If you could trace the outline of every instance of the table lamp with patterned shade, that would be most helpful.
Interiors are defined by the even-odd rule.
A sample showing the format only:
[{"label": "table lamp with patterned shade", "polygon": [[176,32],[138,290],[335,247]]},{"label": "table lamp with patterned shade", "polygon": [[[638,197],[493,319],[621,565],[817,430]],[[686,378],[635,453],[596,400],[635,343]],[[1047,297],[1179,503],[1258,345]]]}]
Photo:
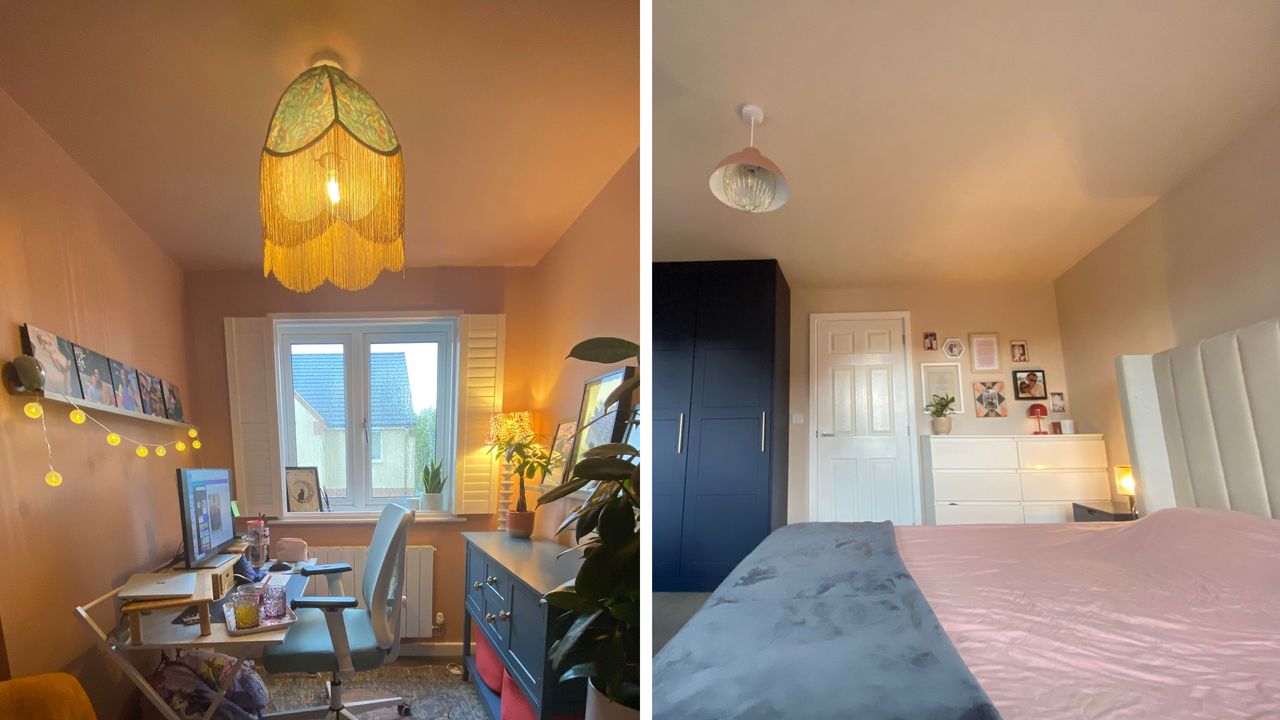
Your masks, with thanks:
[{"label": "table lamp with patterned shade", "polygon": [[1116,492],[1121,495],[1127,496],[1131,513],[1136,517],[1136,482],[1130,465],[1116,465],[1113,469],[1115,480]]},{"label": "table lamp with patterned shade", "polygon": [[1048,416],[1048,409],[1044,404],[1038,403],[1034,403],[1028,407],[1027,415],[1035,419],[1036,423],[1036,429],[1033,435],[1046,435],[1050,433],[1043,429],[1041,423],[1041,419]]},{"label": "table lamp with patterned shade", "polygon": [[[534,436],[531,413],[526,411],[496,413],[490,416],[488,443],[499,456],[511,443]],[[500,457],[504,465],[503,471],[500,475],[498,505],[498,530],[507,530],[507,518],[512,498],[512,470],[510,464]]]},{"label": "table lamp with patterned shade", "polygon": [[271,119],[260,163],[260,207],[264,240],[264,277],[273,274],[288,289],[307,293],[326,281],[346,290],[358,290],[371,285],[383,269],[400,270],[404,264],[404,189],[401,147],[388,119],[374,98],[335,64],[323,60],[298,76],[283,92]]}]

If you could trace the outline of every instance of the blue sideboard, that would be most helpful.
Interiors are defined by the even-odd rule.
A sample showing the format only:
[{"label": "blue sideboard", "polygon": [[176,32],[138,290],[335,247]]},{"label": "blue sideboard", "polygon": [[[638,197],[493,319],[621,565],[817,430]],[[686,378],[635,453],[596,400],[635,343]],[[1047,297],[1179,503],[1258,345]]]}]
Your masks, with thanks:
[{"label": "blue sideboard", "polygon": [[585,711],[586,679],[560,682],[548,659],[550,648],[556,639],[550,630],[551,624],[563,611],[541,601],[543,595],[575,577],[581,562],[580,553],[564,553],[565,547],[554,542],[511,538],[504,532],[464,532],[466,544],[465,605],[468,617],[464,625],[463,650],[464,680],[472,676],[492,718],[499,719],[499,697],[484,684],[476,673],[471,634],[473,620],[499,654],[507,671],[522,689],[542,720],[558,716],[581,716]]}]

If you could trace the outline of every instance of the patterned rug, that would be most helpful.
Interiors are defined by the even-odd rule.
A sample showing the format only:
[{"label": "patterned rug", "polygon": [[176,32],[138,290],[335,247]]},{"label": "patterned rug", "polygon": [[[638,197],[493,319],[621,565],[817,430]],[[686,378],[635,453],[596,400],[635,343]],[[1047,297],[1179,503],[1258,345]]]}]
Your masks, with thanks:
[{"label": "patterned rug", "polygon": [[[489,720],[473,683],[451,673],[447,666],[449,660],[430,658],[404,658],[377,670],[359,673],[355,679],[344,682],[344,700],[350,702],[400,696],[410,704],[414,720]],[[286,710],[327,704],[324,694],[324,678],[306,674],[263,674],[271,699],[268,711]],[[392,720],[400,717],[394,707],[360,714],[361,720]]]}]

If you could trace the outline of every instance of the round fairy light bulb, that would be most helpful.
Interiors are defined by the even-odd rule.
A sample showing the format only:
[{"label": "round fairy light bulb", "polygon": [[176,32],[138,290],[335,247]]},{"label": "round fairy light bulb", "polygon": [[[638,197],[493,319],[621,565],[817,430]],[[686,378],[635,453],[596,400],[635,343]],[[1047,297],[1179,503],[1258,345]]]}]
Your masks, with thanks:
[{"label": "round fairy light bulb", "polygon": [[194,440],[191,444],[191,448],[199,450],[202,446],[202,444],[200,440]]},{"label": "round fairy light bulb", "polygon": [[186,445],[183,441],[179,441],[175,443],[175,449],[179,452],[184,452],[186,449]]},{"label": "round fairy light bulb", "polygon": [[167,453],[167,449],[163,446],[156,446],[154,452],[157,457],[164,457]]},{"label": "round fairy light bulb", "polygon": [[135,450],[135,454],[140,458],[144,458],[148,456],[149,452],[146,446],[138,445]]},{"label": "round fairy light bulb", "polygon": [[35,419],[39,419],[43,414],[43,409],[39,402],[35,401],[32,401],[25,404],[23,409],[25,414],[30,418]]},{"label": "round fairy light bulb", "polygon": [[69,417],[74,424],[83,424],[86,420],[87,416],[83,411],[78,408],[71,410]]},{"label": "round fairy light bulb", "polygon": [[191,427],[187,432],[188,437],[192,438],[196,438],[199,434],[197,429]]},{"label": "round fairy light bulb", "polygon": [[121,436],[114,432],[107,433],[106,439],[107,443],[112,446],[116,446],[120,445],[121,441]]},{"label": "round fairy light bulb", "polygon": [[51,469],[45,474],[44,479],[46,484],[52,487],[57,487],[61,485],[63,481],[62,475],[56,470]]}]

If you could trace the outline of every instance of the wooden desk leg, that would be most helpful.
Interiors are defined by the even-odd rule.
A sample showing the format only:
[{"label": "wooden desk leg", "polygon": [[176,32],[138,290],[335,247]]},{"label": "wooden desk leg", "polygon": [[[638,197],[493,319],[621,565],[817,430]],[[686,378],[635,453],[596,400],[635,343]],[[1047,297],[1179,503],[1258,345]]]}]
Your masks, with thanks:
[{"label": "wooden desk leg", "polygon": [[136,646],[142,644],[141,617],[141,612],[131,612],[127,614],[130,628],[130,643]]},{"label": "wooden desk leg", "polygon": [[207,636],[211,634],[211,620],[210,605],[207,603],[203,603],[198,606],[200,626],[200,636]]}]

